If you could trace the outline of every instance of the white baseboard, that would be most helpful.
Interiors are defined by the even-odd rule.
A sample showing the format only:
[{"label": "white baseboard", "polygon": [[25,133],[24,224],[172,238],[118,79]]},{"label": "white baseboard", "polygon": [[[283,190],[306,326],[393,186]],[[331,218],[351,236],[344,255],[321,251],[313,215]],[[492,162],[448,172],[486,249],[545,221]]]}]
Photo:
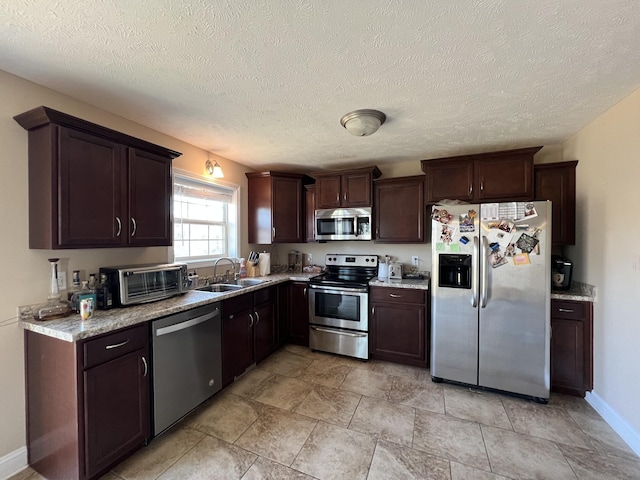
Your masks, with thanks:
[{"label": "white baseboard", "polygon": [[633,427],[606,402],[594,392],[586,392],[586,400],[602,417],[613,429],[629,446],[639,457],[640,455],[640,432],[636,431]]},{"label": "white baseboard", "polygon": [[0,458],[0,479],[7,479],[16,474],[28,466],[27,459],[27,447],[22,447],[8,454],[7,454]]}]

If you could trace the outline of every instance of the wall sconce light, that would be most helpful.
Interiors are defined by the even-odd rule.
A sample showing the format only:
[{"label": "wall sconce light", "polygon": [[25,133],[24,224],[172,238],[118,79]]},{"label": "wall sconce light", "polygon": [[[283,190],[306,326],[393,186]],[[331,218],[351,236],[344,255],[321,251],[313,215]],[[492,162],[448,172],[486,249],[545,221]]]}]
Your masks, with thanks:
[{"label": "wall sconce light", "polygon": [[385,122],[386,118],[385,114],[377,110],[365,109],[359,109],[345,114],[340,120],[341,125],[350,133],[355,136],[367,136],[376,132],[381,125]]},{"label": "wall sconce light", "polygon": [[223,178],[224,176],[222,169],[216,160],[213,164],[209,158],[208,158],[205,164],[205,166],[207,173],[215,178]]}]

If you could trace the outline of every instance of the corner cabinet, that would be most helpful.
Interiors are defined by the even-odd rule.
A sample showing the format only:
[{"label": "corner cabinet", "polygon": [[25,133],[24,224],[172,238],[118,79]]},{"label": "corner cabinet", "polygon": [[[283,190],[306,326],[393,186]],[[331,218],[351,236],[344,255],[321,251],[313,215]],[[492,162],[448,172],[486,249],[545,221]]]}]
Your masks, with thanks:
[{"label": "corner cabinet", "polygon": [[333,172],[320,172],[311,175],[316,179],[316,205],[318,209],[335,208],[371,207],[372,203],[372,181],[382,175],[377,166]]},{"label": "corner cabinet", "polygon": [[422,170],[426,173],[426,202],[431,205],[444,199],[459,200],[470,202],[492,202],[521,200],[533,200],[534,196],[533,169],[533,157],[542,147],[520,149],[424,160],[421,161]]},{"label": "corner cabinet", "polygon": [[427,290],[417,289],[372,286],[370,290],[371,315],[370,322],[370,358],[421,367],[428,367],[428,352],[430,327]]},{"label": "corner cabinet", "polygon": [[551,345],[551,389],[555,392],[583,397],[587,391],[592,391],[593,384],[593,304],[589,302],[551,299],[551,326],[552,330]]},{"label": "corner cabinet", "polygon": [[424,175],[408,177],[401,177],[374,181],[375,229],[375,241],[382,243],[421,243],[425,241],[425,224],[426,210],[424,200]]},{"label": "corner cabinet", "polygon": [[307,347],[309,346],[309,312],[308,289],[308,282],[290,282],[288,288],[288,300],[287,304],[288,310],[287,321],[288,342]]},{"label": "corner cabinet", "polygon": [[68,342],[29,331],[25,333],[27,435],[28,463],[46,478],[85,479],[97,478],[150,439],[149,326],[145,324],[76,343]]},{"label": "corner cabinet", "polygon": [[552,244],[557,245],[575,245],[576,189],[576,169],[578,161],[572,161],[542,164],[534,165],[535,200],[550,200],[552,204]]},{"label": "corner cabinet", "polygon": [[248,180],[248,242],[254,244],[291,243],[301,243],[305,241],[303,221],[303,186],[309,178],[302,174],[268,171],[256,173],[245,173]]},{"label": "corner cabinet", "polygon": [[13,118],[28,131],[29,153],[29,247],[33,249],[52,249],[145,246],[168,246],[172,244],[172,228],[171,203],[172,191],[171,162],[179,153],[45,107],[39,107]]}]

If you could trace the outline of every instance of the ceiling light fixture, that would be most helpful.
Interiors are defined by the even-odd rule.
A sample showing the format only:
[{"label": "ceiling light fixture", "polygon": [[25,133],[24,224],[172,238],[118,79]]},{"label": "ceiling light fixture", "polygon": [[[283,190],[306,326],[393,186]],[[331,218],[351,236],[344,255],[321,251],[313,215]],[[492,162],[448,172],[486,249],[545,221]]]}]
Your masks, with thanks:
[{"label": "ceiling light fixture", "polygon": [[222,169],[218,163],[219,162],[212,163],[210,159],[208,158],[205,164],[205,166],[207,173],[215,178],[223,178],[224,176]]},{"label": "ceiling light fixture", "polygon": [[385,122],[386,118],[385,114],[381,111],[369,109],[359,109],[345,114],[340,120],[341,125],[350,133],[355,136],[367,136],[376,132],[381,125]]}]

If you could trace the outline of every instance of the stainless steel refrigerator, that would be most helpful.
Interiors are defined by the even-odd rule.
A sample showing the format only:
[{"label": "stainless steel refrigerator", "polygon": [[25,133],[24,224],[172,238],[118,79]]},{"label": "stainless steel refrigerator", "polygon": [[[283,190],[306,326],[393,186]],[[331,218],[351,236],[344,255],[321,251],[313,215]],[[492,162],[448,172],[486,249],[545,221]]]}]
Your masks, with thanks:
[{"label": "stainless steel refrigerator", "polygon": [[432,235],[432,281],[431,374],[434,381],[445,380],[525,395],[544,403],[549,398],[550,378],[550,305],[551,202],[508,202],[490,204],[434,205],[431,213]]}]

